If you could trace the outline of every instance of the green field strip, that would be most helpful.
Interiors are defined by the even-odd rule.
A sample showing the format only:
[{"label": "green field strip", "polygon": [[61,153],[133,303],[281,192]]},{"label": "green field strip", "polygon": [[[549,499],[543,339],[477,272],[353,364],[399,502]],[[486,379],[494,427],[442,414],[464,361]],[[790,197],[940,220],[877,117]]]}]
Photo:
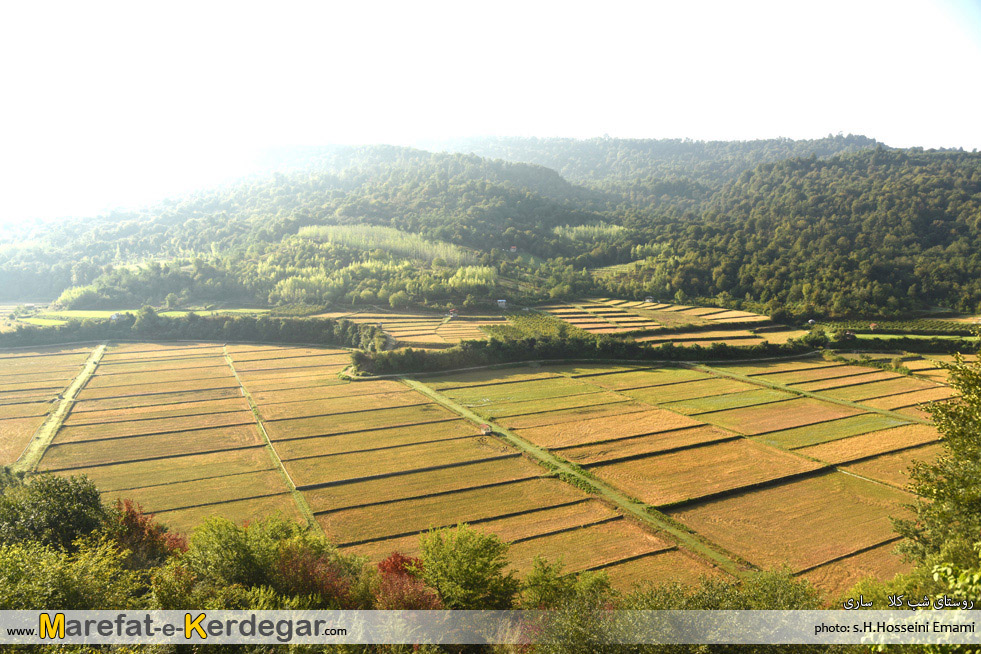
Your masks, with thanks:
[{"label": "green field strip", "polygon": [[791,576],[798,576],[812,571],[821,567],[835,563],[889,544],[902,540],[902,536],[895,536],[886,539],[878,543],[862,547],[848,553],[834,557],[830,559],[793,572]]},{"label": "green field strip", "polygon": [[711,373],[720,376],[729,377],[764,387],[785,391],[799,396],[808,397],[830,403],[853,408],[866,413],[876,413],[906,422],[917,422],[923,424],[933,424],[928,420],[907,416],[891,411],[869,407],[860,403],[834,398],[815,392],[801,390],[785,385],[756,379],[749,376],[722,370],[700,363],[685,362],[680,364],[686,367]]},{"label": "green field strip", "polygon": [[95,347],[72,382],[62,394],[57,406],[37,430],[29,443],[11,467],[14,471],[35,472],[45,453],[54,440],[59,429],[69,413],[79,392],[94,374],[107,348],[108,342],[103,342]]},{"label": "green field strip", "polygon": [[492,422],[488,422],[473,412],[415,380],[403,377],[403,381],[410,387],[426,395],[442,405],[477,424],[487,424],[508,443],[531,456],[545,467],[575,481],[577,486],[594,489],[596,494],[605,499],[646,525],[669,535],[688,549],[733,574],[739,574],[740,566],[734,559],[713,544],[709,545],[698,536],[678,526],[666,516],[662,515],[646,505],[633,500],[607,484],[587,474],[577,467]]},{"label": "green field strip", "polygon": [[[832,441],[884,430],[911,424],[910,420],[866,413],[801,426],[754,435],[753,439],[766,445],[787,450],[794,450]],[[821,432],[828,430],[829,434]]]},{"label": "green field strip", "polygon": [[223,347],[226,361],[239,385],[244,396],[248,402],[260,433],[264,441],[270,457],[284,481],[295,504],[310,527],[323,533],[304,497],[298,489],[286,469],[266,431],[260,416],[258,408],[247,388],[242,384],[231,356],[226,347]]}]

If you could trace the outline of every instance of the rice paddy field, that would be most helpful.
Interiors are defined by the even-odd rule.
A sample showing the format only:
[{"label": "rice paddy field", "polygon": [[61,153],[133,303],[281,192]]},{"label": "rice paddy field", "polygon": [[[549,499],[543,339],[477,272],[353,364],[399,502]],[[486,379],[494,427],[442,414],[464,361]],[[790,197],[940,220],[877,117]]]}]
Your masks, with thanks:
[{"label": "rice paddy field", "polygon": [[[0,463],[22,463],[27,455],[40,472],[89,475],[107,499],[131,498],[176,530],[187,531],[214,514],[242,522],[276,513],[308,522],[346,550],[378,561],[396,550],[416,555],[423,532],[464,523],[512,542],[511,561],[517,571],[529,570],[536,555],[564,562],[568,571],[605,570],[620,589],[642,581],[694,581],[703,576],[725,576],[746,568],[784,566],[830,593],[840,592],[866,574],[884,578],[903,570],[890,521],[910,499],[907,470],[913,461],[932,461],[941,451],[925,406],[954,396],[944,377],[918,373],[941,370],[937,358],[910,357],[912,375],[817,358],[724,364],[631,365],[607,363],[528,365],[394,379],[347,381],[338,374],[350,364],[350,353],[338,349],[276,345],[193,343],[113,343],[103,345],[0,351]],[[660,305],[657,310],[720,322],[749,318],[732,312]],[[638,313],[652,308],[592,301],[593,315],[628,326],[619,310]],[[577,473],[603,491],[590,494],[560,471]],[[682,538],[669,525],[680,523],[690,535]]]}]

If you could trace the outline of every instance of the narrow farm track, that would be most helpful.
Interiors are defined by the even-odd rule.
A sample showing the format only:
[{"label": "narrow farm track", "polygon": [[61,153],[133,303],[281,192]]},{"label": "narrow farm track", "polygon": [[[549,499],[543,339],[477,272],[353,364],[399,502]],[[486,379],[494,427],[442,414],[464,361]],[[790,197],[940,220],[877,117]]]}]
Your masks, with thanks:
[{"label": "narrow farm track", "polygon": [[11,467],[14,471],[33,472],[46,451],[53,441],[58,431],[74,405],[78,393],[88,382],[95,372],[108,346],[107,340],[94,348],[91,354],[74,380],[62,394],[57,407],[41,425],[17,460]]},{"label": "narrow farm track", "polygon": [[733,575],[739,575],[746,569],[736,559],[713,544],[711,546],[697,536],[676,525],[669,519],[645,504],[632,500],[604,482],[584,473],[581,469],[516,435],[501,426],[481,417],[422,383],[402,376],[403,383],[463,417],[477,424],[488,424],[497,435],[516,448],[532,457],[545,467],[574,480],[577,485],[593,489],[596,494],[645,524],[672,537],[675,541]]},{"label": "narrow farm track", "polygon": [[226,361],[240,387],[242,392],[248,403],[261,435],[265,443],[265,447],[277,470],[289,489],[294,501],[310,527],[322,533],[322,528],[315,518],[313,512],[286,469],[267,432],[260,416],[256,402],[240,378],[231,356],[227,349],[227,346],[223,346],[223,354]]}]

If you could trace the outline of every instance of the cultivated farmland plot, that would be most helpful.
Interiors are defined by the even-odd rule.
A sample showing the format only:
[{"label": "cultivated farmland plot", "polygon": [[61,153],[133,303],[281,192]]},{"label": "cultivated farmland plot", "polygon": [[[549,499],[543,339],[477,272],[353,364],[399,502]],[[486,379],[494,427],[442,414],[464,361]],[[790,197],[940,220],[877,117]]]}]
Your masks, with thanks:
[{"label": "cultivated farmland plot", "polygon": [[[186,531],[213,514],[240,521],[278,513],[312,522],[345,549],[379,560],[395,550],[416,555],[421,532],[464,522],[512,542],[512,566],[527,572],[535,555],[564,560],[568,571],[606,570],[621,589],[641,580],[689,580],[722,574],[707,558],[597,496],[587,494],[536,462],[535,445],[578,466],[614,493],[666,511],[703,539],[758,566],[791,568],[828,590],[839,589],[861,571],[881,576],[903,568],[891,553],[894,537],[889,520],[911,496],[902,491],[909,462],[937,456],[937,431],[916,417],[923,403],[950,399],[950,388],[924,379],[814,359],[710,366],[585,364],[515,367],[419,377],[417,384],[393,380],[348,382],[337,375],[351,362],[348,352],[327,348],[199,343],[113,343],[95,366],[84,367],[91,348],[0,354],[0,445],[28,441],[57,398],[78,376],[81,389],[37,464],[38,470],[90,476],[107,499],[132,498],[172,527]],[[551,310],[565,320],[598,329],[629,330],[660,314],[703,325],[756,319],[721,309],[599,301]],[[463,337],[463,322],[405,316],[395,333]],[[475,420],[487,420],[516,440],[483,434]],[[531,454],[512,446],[523,439]]]}]

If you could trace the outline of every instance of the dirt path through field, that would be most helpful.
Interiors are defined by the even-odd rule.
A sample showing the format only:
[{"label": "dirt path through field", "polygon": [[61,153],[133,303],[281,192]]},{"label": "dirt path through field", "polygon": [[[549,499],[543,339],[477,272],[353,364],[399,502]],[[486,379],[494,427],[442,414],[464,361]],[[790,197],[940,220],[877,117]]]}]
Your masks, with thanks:
[{"label": "dirt path through field", "polygon": [[51,443],[74,404],[78,393],[88,382],[94,373],[108,345],[108,341],[104,341],[94,349],[78,374],[73,381],[63,393],[57,407],[39,428],[18,459],[11,467],[15,471],[33,472]]},{"label": "dirt path through field", "polygon": [[275,465],[276,470],[281,476],[289,489],[295,503],[310,527],[323,533],[322,528],[315,518],[311,509],[286,469],[267,432],[256,403],[239,376],[233,360],[226,346],[222,346],[224,357],[249,405],[262,437],[265,443],[267,452]]},{"label": "dirt path through field", "polygon": [[593,492],[657,531],[668,534],[681,545],[734,575],[739,575],[745,569],[731,556],[709,545],[698,537],[673,523],[667,516],[663,516],[646,505],[633,500],[579,468],[514,434],[502,427],[479,416],[420,382],[403,377],[402,381],[412,388],[476,424],[488,424],[496,434],[513,446],[534,458],[547,468],[553,470],[578,487],[591,488]]}]

